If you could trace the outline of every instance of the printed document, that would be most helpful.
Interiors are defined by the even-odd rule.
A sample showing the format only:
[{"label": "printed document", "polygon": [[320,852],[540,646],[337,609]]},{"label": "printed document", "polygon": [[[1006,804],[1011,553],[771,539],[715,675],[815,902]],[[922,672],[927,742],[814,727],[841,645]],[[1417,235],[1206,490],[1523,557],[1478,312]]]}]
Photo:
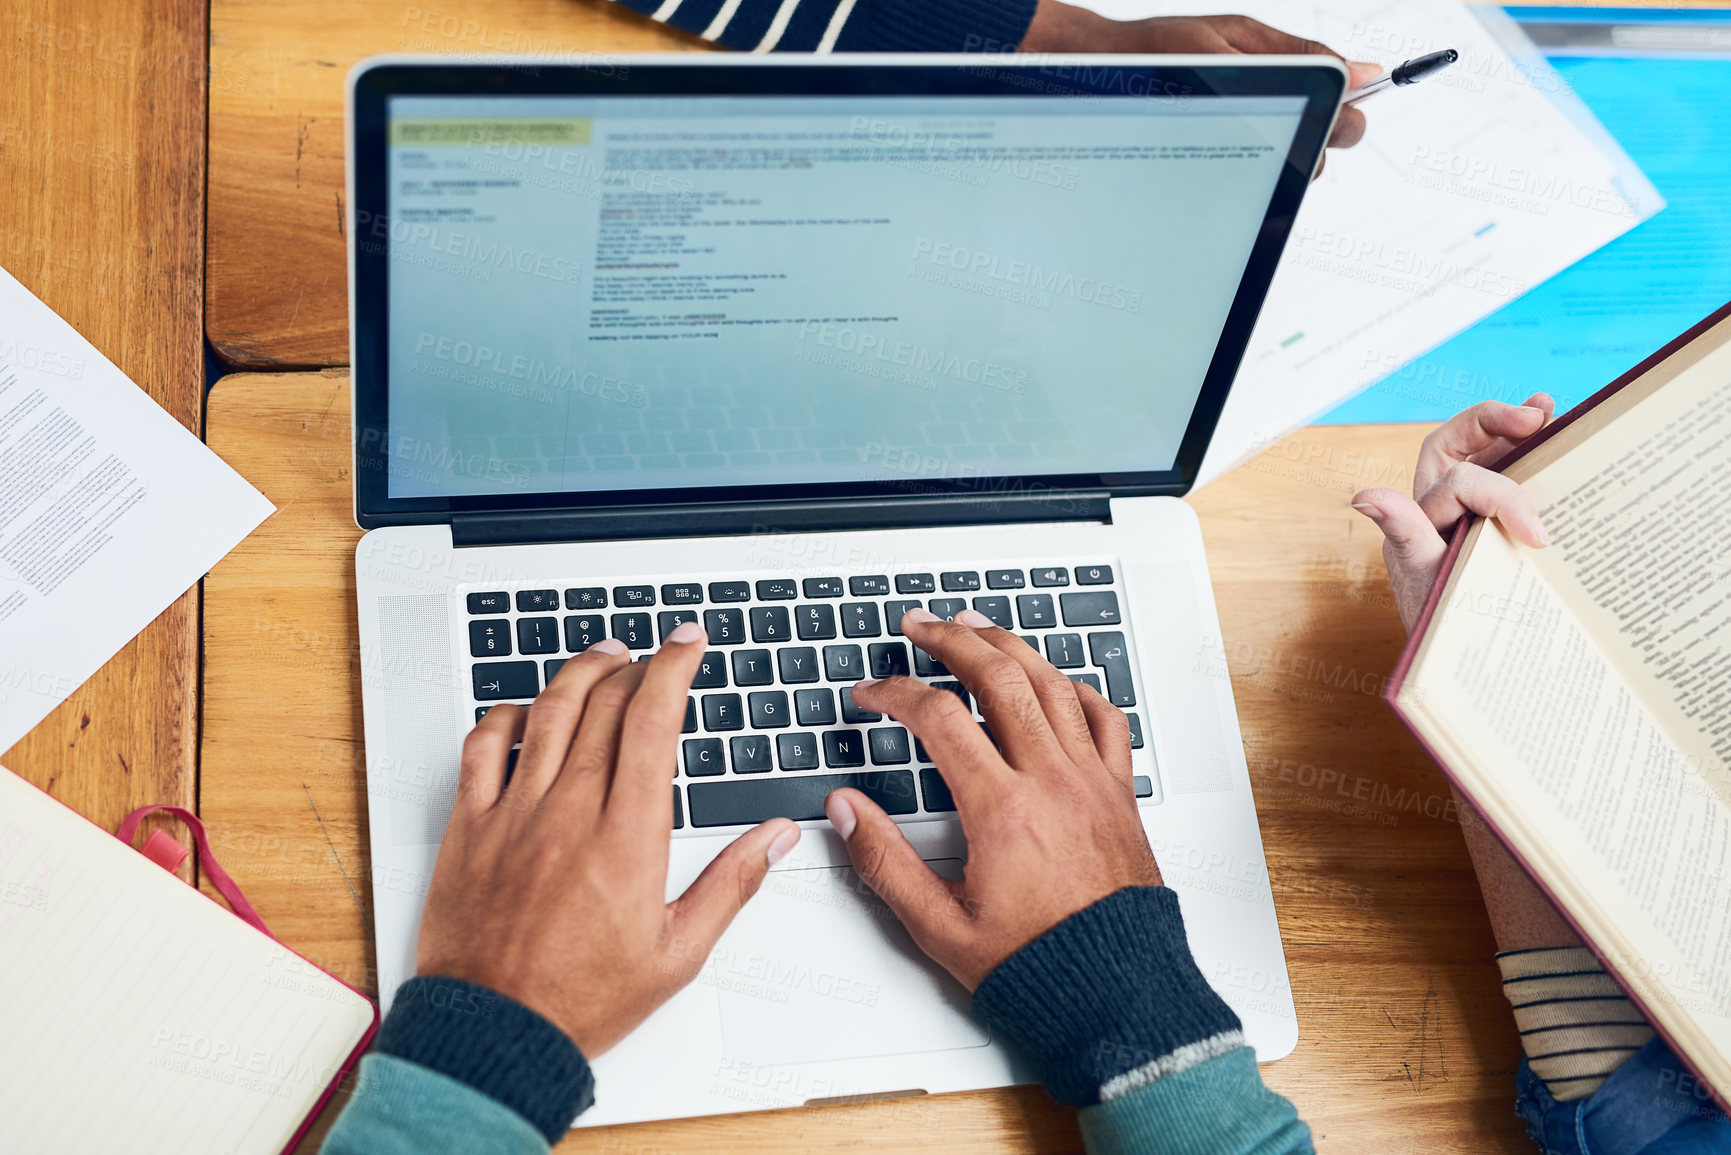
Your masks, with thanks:
[{"label": "printed document", "polygon": [[272,505],[67,324],[6,272],[0,269],[0,750],[15,743],[272,512]]},{"label": "printed document", "polygon": [[1114,19],[1238,12],[1294,35],[1321,41],[1349,59],[1390,67],[1430,51],[1455,47],[1461,60],[1407,89],[1387,90],[1361,105],[1370,127],[1356,148],[1329,151],[1324,171],[1305,200],[1198,480],[1205,484],[1264,446],[1399,368],[1620,235],[1662,207],[1657,193],[1622,158],[1606,155],[1549,88],[1560,85],[1554,72],[1519,67],[1482,22],[1457,0],[1332,0],[1312,4],[1296,0],[1081,0]]}]

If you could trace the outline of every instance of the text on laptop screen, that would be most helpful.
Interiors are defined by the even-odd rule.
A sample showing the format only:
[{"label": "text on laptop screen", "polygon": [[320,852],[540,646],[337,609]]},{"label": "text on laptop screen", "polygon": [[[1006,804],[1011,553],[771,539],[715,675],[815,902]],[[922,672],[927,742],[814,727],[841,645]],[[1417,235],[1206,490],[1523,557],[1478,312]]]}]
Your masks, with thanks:
[{"label": "text on laptop screen", "polygon": [[389,173],[389,496],[414,498],[941,478],[1115,473],[1170,470],[1305,105],[1301,97],[1192,97],[1178,100],[1009,97],[596,97],[391,97]]}]

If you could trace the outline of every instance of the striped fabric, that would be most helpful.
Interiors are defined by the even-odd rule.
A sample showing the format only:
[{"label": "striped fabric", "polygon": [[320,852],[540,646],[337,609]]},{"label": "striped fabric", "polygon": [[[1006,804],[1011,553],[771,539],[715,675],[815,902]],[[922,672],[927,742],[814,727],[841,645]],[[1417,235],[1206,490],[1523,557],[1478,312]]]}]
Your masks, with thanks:
[{"label": "striped fabric", "polygon": [[1586,947],[1534,949],[1501,953],[1496,957],[1503,976],[1503,989],[1513,1008],[1524,1051],[1532,1069],[1557,1101],[1565,1102],[1589,1097],[1623,1061],[1646,1044],[1656,1033]]},{"label": "striped fabric", "polygon": [[785,52],[992,51],[1013,50],[1027,30],[1036,0],[616,0],[628,8],[661,22],[730,48],[750,52]]}]

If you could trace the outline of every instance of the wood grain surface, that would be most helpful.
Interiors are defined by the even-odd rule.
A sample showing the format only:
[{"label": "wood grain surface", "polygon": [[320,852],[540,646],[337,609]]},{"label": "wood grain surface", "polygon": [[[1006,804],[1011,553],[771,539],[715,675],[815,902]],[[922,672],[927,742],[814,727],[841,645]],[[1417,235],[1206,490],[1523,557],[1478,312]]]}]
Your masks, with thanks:
[{"label": "wood grain surface", "polygon": [[[1527,1153],[1533,1149],[1511,1107],[1518,1042],[1493,961],[1493,944],[1444,781],[1377,697],[1403,640],[1380,560],[1376,530],[1346,506],[1351,492],[1370,484],[1406,485],[1422,426],[1308,428],[1190,499],[1201,516],[1299,1018],[1301,1039],[1293,1056],[1262,1069],[1271,1086],[1294,1099],[1326,1152]],[[354,598],[347,376],[336,372],[224,377],[209,398],[209,444],[271,498],[281,510],[207,577],[201,807],[218,854],[283,941],[357,986],[375,988]],[[1032,1087],[870,1104],[770,1112],[575,1132],[559,1151],[647,1155],[674,1152],[802,1153],[852,1151],[1061,1152],[1081,1149],[1072,1114]],[[1254,993],[1266,979],[1246,974],[1236,980]]]},{"label": "wood grain surface", "polygon": [[[189,428],[201,430],[205,50],[205,5],[197,0],[9,0],[0,19],[0,263]],[[194,804],[197,719],[198,597],[194,590],[181,598],[0,760],[95,822],[111,830],[127,811],[148,803]],[[15,671],[28,659],[11,654],[4,666]]]},{"label": "wood grain surface", "polygon": [[701,43],[602,0],[490,0],[478,5],[437,0],[360,4],[337,0],[213,0],[210,32],[210,159],[207,333],[219,355],[236,367],[340,366],[348,362],[344,190],[344,82],[351,65],[369,55],[404,52],[470,55],[503,51],[537,58],[572,52],[611,54],[702,47]]}]

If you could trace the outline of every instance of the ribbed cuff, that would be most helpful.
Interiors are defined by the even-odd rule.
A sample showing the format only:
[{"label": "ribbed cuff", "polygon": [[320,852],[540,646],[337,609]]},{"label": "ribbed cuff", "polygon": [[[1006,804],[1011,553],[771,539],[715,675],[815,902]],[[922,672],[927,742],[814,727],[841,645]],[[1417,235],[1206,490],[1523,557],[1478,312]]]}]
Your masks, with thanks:
[{"label": "ribbed cuff", "polygon": [[1209,1050],[1204,1041],[1241,1031],[1240,1020],[1207,983],[1189,951],[1176,894],[1165,887],[1130,887],[1119,891],[1074,914],[1010,956],[985,978],[972,998],[973,1012],[1020,1048],[1035,1065],[1053,1098],[1078,1107],[1100,1102],[1102,1086],[1135,1070],[1166,1073],[1184,1066],[1170,1059],[1188,1047],[1195,1053]]},{"label": "ribbed cuff", "polygon": [[377,1051],[426,1067],[487,1095],[518,1113],[554,1144],[565,1134],[573,1120],[593,1103],[593,1077],[586,1059],[568,1036],[541,1015],[518,1002],[482,986],[454,978],[421,976],[406,981],[398,990],[375,1043]]},{"label": "ribbed cuff", "polygon": [[1014,52],[1023,39],[1033,18],[1036,0],[859,0],[834,46],[838,52]]}]

